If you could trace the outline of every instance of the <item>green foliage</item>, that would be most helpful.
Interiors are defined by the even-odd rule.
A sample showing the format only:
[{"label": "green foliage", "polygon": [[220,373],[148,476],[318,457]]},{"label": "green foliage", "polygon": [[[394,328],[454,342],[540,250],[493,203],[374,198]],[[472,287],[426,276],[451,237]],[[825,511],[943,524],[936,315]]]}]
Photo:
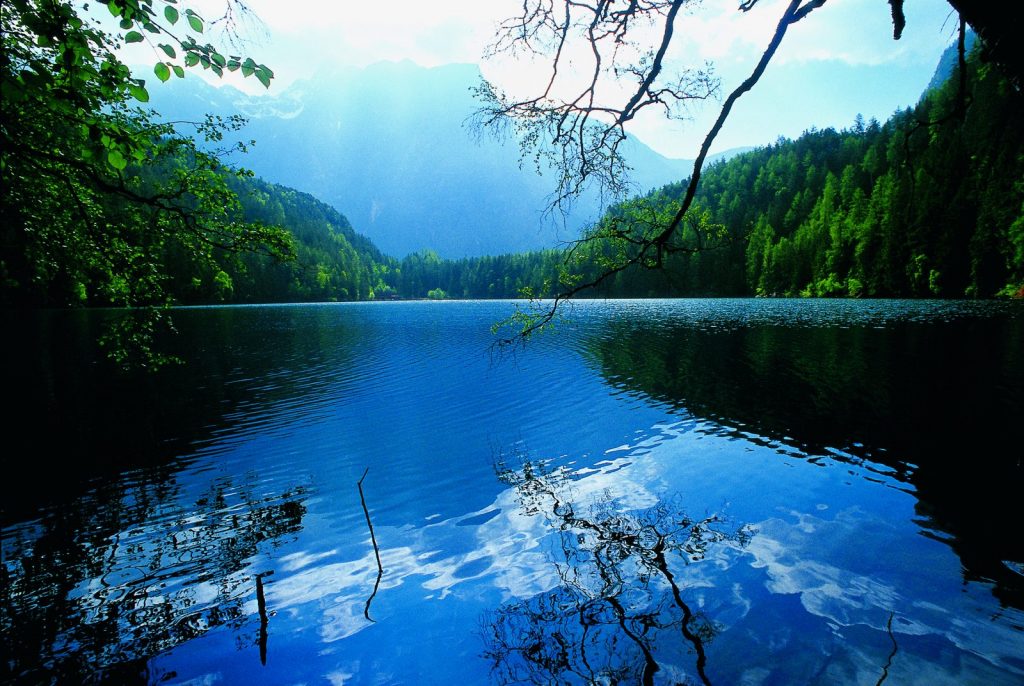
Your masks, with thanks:
[{"label": "green foliage", "polygon": [[[144,80],[135,78],[114,53],[121,41],[128,43],[166,39],[159,49],[168,60],[157,61],[153,71],[161,81],[185,73],[175,59],[188,63],[219,62],[215,48],[169,32],[149,0],[101,0],[124,32],[120,38],[106,34],[76,12],[71,3],[54,0],[13,0],[5,2],[0,22],[3,48],[0,71],[4,115],[0,161],[4,184],[0,204],[0,302],[6,305],[62,306],[79,305],[164,306],[173,300],[167,286],[174,268],[170,255],[184,255],[193,263],[214,264],[214,252],[259,251],[281,259],[292,256],[291,240],[281,229],[241,220],[239,200],[229,185],[232,178],[245,178],[249,173],[227,167],[211,149],[242,120],[209,118],[185,135],[134,104],[150,99]],[[145,323],[130,331],[133,319],[126,318],[123,332],[112,331],[107,341],[129,341],[128,350],[141,350],[157,329]],[[219,287],[223,295],[227,282],[221,279]],[[161,13],[168,22],[174,13]]]},{"label": "green foliage", "polygon": [[429,290],[427,294],[428,299],[433,300],[443,300],[448,299],[448,294],[444,290],[439,288]]},{"label": "green foliage", "polygon": [[[710,167],[705,173],[697,202],[663,253],[647,253],[637,266],[614,274],[585,295],[597,297],[711,295],[802,295],[822,297],[989,295],[1016,292],[1024,281],[1021,164],[1020,101],[994,73],[982,72],[971,79],[973,105],[963,121],[945,116],[955,107],[955,81],[928,95],[915,111],[902,112],[884,125],[859,119],[849,131],[811,130],[795,142],[781,139],[776,144]],[[460,298],[544,298],[595,278],[636,255],[678,209],[682,183],[615,206],[573,249],[444,261],[430,250],[413,254],[398,262],[374,257],[373,297],[423,297],[435,288]],[[940,123],[922,127],[921,120]],[[987,275],[984,283],[972,275]]]},{"label": "green foliage", "polygon": [[854,277],[850,277],[847,281],[847,296],[851,298],[858,298],[862,296],[864,291],[863,285],[861,281]]},{"label": "green foliage", "polygon": [[99,341],[108,351],[109,358],[124,369],[143,369],[154,370],[171,363],[180,363],[181,359],[161,352],[153,342],[161,336],[175,331],[166,312],[163,308],[144,307],[121,311],[113,315],[111,320],[101,335]]},{"label": "green foliage", "polygon": [[[307,194],[256,179],[235,178],[230,180],[230,186],[240,200],[238,220],[282,226],[287,230],[295,256],[294,260],[282,261],[265,254],[250,252],[214,251],[212,265],[201,261],[180,260],[172,274],[170,290],[177,302],[193,304],[215,302],[276,302],[362,300],[386,297],[395,290],[385,282],[392,274],[392,261],[382,255],[368,239],[356,233],[345,217]],[[227,292],[218,287],[216,280],[218,272],[229,277],[232,288]]]},{"label": "green foliage", "polygon": [[[981,69],[975,56],[969,61],[970,106],[962,117],[956,116],[961,100],[957,77],[925,96],[915,109],[900,112],[884,125],[859,119],[849,130],[810,130],[795,141],[786,140],[709,167],[703,174],[695,205],[704,208],[674,247],[682,254],[656,254],[641,265],[658,268],[656,275],[640,269],[623,271],[602,286],[603,294],[629,296],[758,295],[816,296],[981,297],[1012,293],[1024,279],[1022,182],[1024,175],[1024,101],[994,70]],[[593,242],[576,249],[576,270],[587,280],[598,270],[621,264],[661,226],[677,205],[686,185],[679,183],[613,208],[589,236]]]},{"label": "green foliage", "polygon": [[399,296],[408,298],[429,297],[430,290],[439,289],[449,297],[469,299],[507,299],[524,297],[524,291],[541,297],[552,294],[563,269],[564,256],[558,251],[551,250],[539,252],[447,260],[441,260],[432,250],[409,255],[396,265],[387,276]]},{"label": "green foliage", "polygon": [[[419,297],[427,288],[440,287],[457,296],[478,298],[549,297],[609,273],[595,289],[581,292],[575,297],[760,296],[853,297],[980,297],[1024,295],[1024,139],[1022,98],[993,70],[980,68],[976,55],[969,60],[969,106],[961,118],[957,77],[925,95],[915,109],[899,112],[884,125],[858,117],[849,130],[810,130],[796,140],[781,139],[774,144],[710,166],[703,174],[695,203],[677,234],[659,251],[648,248],[678,209],[685,181],[616,205],[571,250],[448,261],[412,256],[403,261],[396,285],[402,296]],[[636,266],[617,270],[632,259]]]},{"label": "green foliage", "polygon": [[[746,211],[725,221],[755,227],[747,244],[746,289],[762,294],[793,294],[807,291],[810,295],[988,297],[1007,292],[1006,285],[1021,281],[1024,258],[1015,248],[1021,239],[1022,191],[1019,180],[1024,172],[1024,103],[994,71],[980,69],[976,56],[969,61],[969,107],[962,117],[955,116],[960,98],[957,77],[925,96],[915,109],[899,112],[883,126],[876,122],[844,131],[811,131],[796,141],[785,141],[734,160],[708,174],[702,193],[705,197],[754,181],[742,205]],[[769,237],[763,227],[766,221],[782,229]],[[795,183],[803,174],[805,183]]]}]

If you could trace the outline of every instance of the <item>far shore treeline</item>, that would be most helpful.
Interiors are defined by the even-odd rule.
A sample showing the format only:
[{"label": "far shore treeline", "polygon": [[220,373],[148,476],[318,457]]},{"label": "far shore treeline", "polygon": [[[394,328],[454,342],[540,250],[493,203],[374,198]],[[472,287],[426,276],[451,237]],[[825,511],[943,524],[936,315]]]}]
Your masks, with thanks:
[{"label": "far shore treeline", "polygon": [[[1024,296],[1024,117],[1024,98],[994,69],[972,55],[964,91],[956,72],[943,84],[926,92],[916,107],[897,112],[885,124],[858,118],[849,129],[810,130],[796,140],[784,139],[708,167],[703,174],[695,208],[705,226],[717,227],[716,239],[695,253],[674,255],[658,270],[636,269],[620,273],[584,295],[604,297],[767,296],[855,297],[969,297]],[[224,250],[201,261],[167,243],[166,288],[174,304],[374,300],[405,298],[508,298],[552,295],[568,277],[589,281],[601,271],[602,256],[618,248],[603,238],[580,246],[568,261],[562,250],[447,260],[428,250],[397,259],[383,254],[336,210],[305,193],[250,177],[227,179],[241,201],[238,220],[283,227],[294,237],[295,260],[281,262],[268,255]],[[106,305],[101,291],[54,271],[54,280],[4,285],[3,303],[51,306]],[[686,187],[683,180],[646,195],[645,205],[671,210]],[[611,208],[605,218],[629,219],[632,205],[629,201]]]}]

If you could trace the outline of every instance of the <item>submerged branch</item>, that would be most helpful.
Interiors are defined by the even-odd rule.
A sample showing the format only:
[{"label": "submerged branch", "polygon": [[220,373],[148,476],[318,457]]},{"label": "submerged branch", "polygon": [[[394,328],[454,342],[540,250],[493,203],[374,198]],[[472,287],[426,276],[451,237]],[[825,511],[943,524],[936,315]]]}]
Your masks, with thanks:
[{"label": "submerged branch", "polygon": [[364,609],[364,615],[367,620],[374,622],[369,613],[370,604],[378,591],[383,574],[383,569],[380,557],[379,550],[370,516],[363,491],[362,484],[368,472],[368,466],[357,483],[362,507],[366,520],[370,534],[378,569],[377,575],[373,590],[366,601]]}]

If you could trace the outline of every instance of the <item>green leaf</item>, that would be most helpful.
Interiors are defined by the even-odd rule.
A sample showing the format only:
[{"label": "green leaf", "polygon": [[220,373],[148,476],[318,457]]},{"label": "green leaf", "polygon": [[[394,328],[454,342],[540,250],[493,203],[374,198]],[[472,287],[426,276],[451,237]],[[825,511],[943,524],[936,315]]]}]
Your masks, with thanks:
[{"label": "green leaf", "polygon": [[4,83],[2,87],[3,97],[11,102],[19,102],[26,99],[24,84],[19,79],[15,79]]},{"label": "green leaf", "polygon": [[254,67],[247,64],[243,64],[241,68],[244,77],[248,77],[252,75],[255,71]]},{"label": "green leaf", "polygon": [[236,59],[232,59],[226,65],[229,70],[233,72],[238,70],[240,67],[240,62]]},{"label": "green leaf", "polygon": [[128,84],[128,90],[133,97],[138,101],[144,103],[149,102],[150,97],[147,90],[144,87],[133,84]]},{"label": "green leaf", "polygon": [[126,43],[135,43],[142,42],[144,39],[143,35],[137,31],[130,31],[125,35],[124,39]]},{"label": "green leaf", "polygon": [[115,149],[108,152],[107,159],[111,166],[118,170],[122,170],[126,168],[127,162],[120,151]]},{"label": "green leaf", "polygon": [[269,89],[270,81],[272,77],[267,71],[263,69],[258,69],[255,73],[256,78],[264,85],[264,87]]},{"label": "green leaf", "polygon": [[172,69],[175,75],[179,78],[184,78],[185,74],[184,70],[181,66],[177,65],[172,65]]},{"label": "green leaf", "polygon": [[134,23],[129,19],[122,19],[119,25],[121,29],[126,30],[131,29]]},{"label": "green leaf", "polygon": [[167,64],[162,62],[158,62],[154,67],[154,73],[162,82],[166,82],[170,77],[170,70]]},{"label": "green leaf", "polygon": [[166,6],[164,9],[164,15],[168,22],[172,25],[176,23],[179,18],[179,14],[178,10],[170,6]]},{"label": "green leaf", "polygon": [[172,59],[176,57],[176,53],[173,47],[167,44],[160,44],[159,46],[168,57],[172,58]]},{"label": "green leaf", "polygon": [[223,55],[215,52],[210,55],[212,61],[217,65],[221,67],[226,66],[226,60]]},{"label": "green leaf", "polygon": [[200,59],[198,54],[193,52],[185,54],[185,65],[189,67],[196,66],[194,65],[198,64]]},{"label": "green leaf", "polygon": [[192,30],[198,33],[203,33],[203,22],[196,14],[192,13],[187,15],[188,22]]}]

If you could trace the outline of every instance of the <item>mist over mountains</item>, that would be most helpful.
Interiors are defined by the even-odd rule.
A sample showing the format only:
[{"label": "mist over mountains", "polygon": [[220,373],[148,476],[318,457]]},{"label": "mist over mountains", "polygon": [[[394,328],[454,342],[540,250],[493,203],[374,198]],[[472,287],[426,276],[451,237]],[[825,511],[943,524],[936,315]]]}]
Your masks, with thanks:
[{"label": "mist over mountains", "polygon": [[[323,71],[272,96],[249,96],[231,87],[213,87],[196,78],[174,80],[152,90],[152,106],[169,120],[196,120],[206,113],[222,115],[242,114],[250,120],[241,137],[257,143],[240,162],[265,179],[307,192],[337,208],[384,252],[397,256],[431,248],[444,258],[508,253],[555,246],[576,236],[580,227],[598,218],[602,208],[596,193],[581,198],[567,216],[542,216],[555,180],[549,175],[539,175],[531,162],[521,166],[518,145],[472,129],[470,118],[479,105],[469,90],[481,80],[476,65],[456,64],[427,69],[407,61],[379,63],[358,71]],[[638,193],[687,177],[692,172],[692,161],[666,158],[635,139],[628,140],[626,152]]]}]

